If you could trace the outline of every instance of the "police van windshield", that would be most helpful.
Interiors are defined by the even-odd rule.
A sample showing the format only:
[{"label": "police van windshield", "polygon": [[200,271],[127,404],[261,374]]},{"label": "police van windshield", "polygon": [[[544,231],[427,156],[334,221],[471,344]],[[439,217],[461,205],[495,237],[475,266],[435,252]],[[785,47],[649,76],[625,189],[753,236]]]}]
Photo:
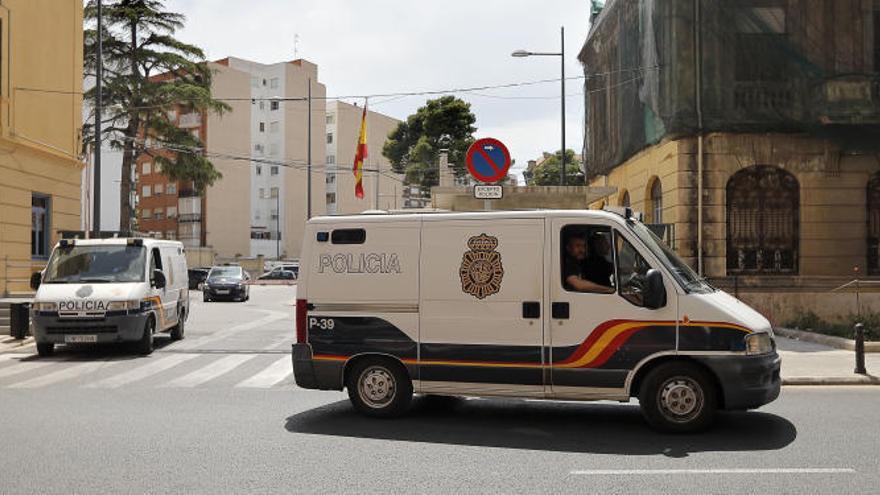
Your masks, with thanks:
[{"label": "police van windshield", "polygon": [[632,231],[664,265],[673,275],[682,287],[687,291],[693,293],[710,293],[716,290],[701,277],[653,232],[640,222],[626,221]]},{"label": "police van windshield", "polygon": [[145,250],[144,246],[118,245],[69,245],[56,248],[47,265],[43,283],[100,283],[143,282],[145,277]]}]

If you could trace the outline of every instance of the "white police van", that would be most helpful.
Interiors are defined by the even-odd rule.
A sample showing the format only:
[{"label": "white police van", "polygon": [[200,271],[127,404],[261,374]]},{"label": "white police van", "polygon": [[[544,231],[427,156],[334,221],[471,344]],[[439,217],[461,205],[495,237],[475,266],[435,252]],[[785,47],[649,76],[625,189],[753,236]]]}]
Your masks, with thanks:
[{"label": "white police van", "polygon": [[297,341],[291,352],[297,385],[312,389],[347,390],[357,410],[372,416],[396,416],[405,411],[413,394],[522,397],[539,399],[628,401],[635,396],[651,426],[672,431],[692,431],[709,426],[717,409],[740,410],[756,408],[776,399],[780,390],[780,366],[770,322],[750,307],[701,279],[643,224],[627,212],[545,211],[380,215],[314,218],[307,223],[297,295]]},{"label": "white police van", "polygon": [[188,274],[183,244],[179,242],[142,238],[115,238],[111,239],[61,240],[55,247],[44,271],[35,275],[31,284],[37,290],[32,311],[33,331],[39,356],[53,355],[55,344],[125,342],[136,342],[139,353],[148,354],[153,351],[153,335],[158,332],[169,331],[172,339],[182,339],[189,311]]}]

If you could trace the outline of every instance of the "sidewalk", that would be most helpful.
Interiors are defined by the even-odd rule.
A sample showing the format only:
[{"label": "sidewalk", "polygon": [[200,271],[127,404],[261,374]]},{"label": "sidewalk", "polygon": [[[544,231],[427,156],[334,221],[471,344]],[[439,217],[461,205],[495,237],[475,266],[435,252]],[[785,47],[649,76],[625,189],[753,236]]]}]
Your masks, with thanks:
[{"label": "sidewalk", "polygon": [[880,385],[880,353],[865,353],[867,376],[854,374],[855,360],[854,351],[842,350],[809,342],[805,342],[782,337],[777,335],[776,339],[782,362],[781,374],[784,385],[856,385],[871,384]]},{"label": "sidewalk", "polygon": [[33,337],[29,336],[24,339],[13,339],[9,334],[0,335],[0,354],[7,352],[26,352],[25,347],[31,345],[34,341]]}]

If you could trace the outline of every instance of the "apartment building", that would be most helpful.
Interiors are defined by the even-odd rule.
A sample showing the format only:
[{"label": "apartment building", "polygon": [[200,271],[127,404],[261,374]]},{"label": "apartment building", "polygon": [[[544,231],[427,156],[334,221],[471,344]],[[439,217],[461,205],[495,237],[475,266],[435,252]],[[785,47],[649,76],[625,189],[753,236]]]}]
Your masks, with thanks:
[{"label": "apartment building", "polygon": [[29,276],[43,267],[60,231],[80,228],[82,162],[80,158],[81,149],[83,58],[83,4],[81,0],[4,0],[0,6],[0,296],[29,291]]},{"label": "apartment building", "polygon": [[145,167],[148,157],[139,158],[138,174],[140,230],[164,237],[172,236],[176,226],[177,237],[187,245],[209,246],[221,256],[298,257],[305,223],[308,216],[308,172],[309,102],[307,98],[311,82],[311,160],[315,167],[311,182],[311,216],[324,214],[326,210],[322,166],[325,161],[325,86],[318,81],[317,65],[304,60],[263,64],[232,57],[228,57],[209,64],[215,72],[212,82],[212,95],[231,104],[232,110],[221,115],[190,113],[175,116],[179,126],[189,128],[199,136],[209,157],[223,177],[201,194],[188,184],[173,184],[155,170],[155,164]]},{"label": "apartment building", "polygon": [[365,161],[363,178],[364,196],[361,200],[355,196],[355,179],[352,171],[355,157],[363,111],[363,107],[335,100],[327,102],[326,115],[326,158],[325,173],[327,214],[354,214],[373,209],[390,210],[404,208],[408,204],[403,200],[404,194],[403,175],[394,173],[388,160],[381,153],[388,135],[399,125],[400,121],[391,117],[368,109],[367,114],[367,141],[368,155]]}]

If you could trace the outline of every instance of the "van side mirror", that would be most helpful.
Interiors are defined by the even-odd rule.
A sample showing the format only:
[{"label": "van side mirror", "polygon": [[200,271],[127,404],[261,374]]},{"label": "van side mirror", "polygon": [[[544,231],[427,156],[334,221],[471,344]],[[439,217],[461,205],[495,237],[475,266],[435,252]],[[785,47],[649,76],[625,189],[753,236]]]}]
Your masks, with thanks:
[{"label": "van side mirror", "polygon": [[155,269],[152,275],[152,283],[155,288],[161,289],[166,287],[166,279],[163,272],[161,270]]},{"label": "van side mirror", "polygon": [[654,309],[658,309],[666,305],[666,292],[661,272],[656,269],[649,269],[646,275],[646,283],[643,300],[645,308]]},{"label": "van side mirror", "polygon": [[31,274],[30,281],[30,288],[36,291],[40,287],[42,280],[42,272],[35,272]]}]

